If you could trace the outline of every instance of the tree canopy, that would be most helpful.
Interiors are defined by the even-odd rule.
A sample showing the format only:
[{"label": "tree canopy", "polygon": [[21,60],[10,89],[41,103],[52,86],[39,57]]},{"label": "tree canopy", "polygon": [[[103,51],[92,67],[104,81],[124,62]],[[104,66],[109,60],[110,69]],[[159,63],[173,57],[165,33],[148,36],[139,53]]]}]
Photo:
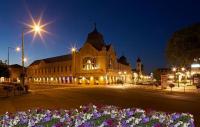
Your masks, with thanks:
[{"label": "tree canopy", "polygon": [[161,71],[159,69],[155,69],[153,72],[153,78],[157,80],[158,81],[162,80],[161,79]]},{"label": "tree canopy", "polygon": [[175,65],[183,65],[185,66],[191,64],[195,58],[200,58],[200,23],[196,23],[198,24],[195,24],[177,31],[178,32],[175,32],[169,41],[168,41],[166,49],[166,56],[169,63]]},{"label": "tree canopy", "polygon": [[0,62],[0,77],[10,78],[8,77],[10,77],[10,73],[9,69],[7,65],[1,61]]}]

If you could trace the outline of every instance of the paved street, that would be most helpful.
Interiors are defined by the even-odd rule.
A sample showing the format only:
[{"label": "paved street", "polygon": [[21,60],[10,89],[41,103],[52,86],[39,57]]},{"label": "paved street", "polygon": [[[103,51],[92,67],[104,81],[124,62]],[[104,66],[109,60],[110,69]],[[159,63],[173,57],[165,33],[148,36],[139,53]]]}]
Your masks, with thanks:
[{"label": "paved street", "polygon": [[[188,93],[185,95],[182,93],[159,92],[156,90],[152,90],[137,88],[110,87],[66,87],[68,88],[45,89],[41,90],[37,89],[34,90],[30,93],[26,95],[12,97],[6,98],[0,97],[0,103],[1,107],[0,109],[0,113],[7,111],[11,112],[21,110],[26,110],[30,108],[34,108],[38,107],[45,108],[64,108],[66,109],[80,106],[81,105],[90,103],[99,104],[106,104],[119,106],[124,107],[137,107],[147,109],[159,110],[163,111],[174,112],[189,112],[195,115],[196,122],[200,120],[200,94],[196,93]],[[199,121],[198,124],[200,125]]]}]

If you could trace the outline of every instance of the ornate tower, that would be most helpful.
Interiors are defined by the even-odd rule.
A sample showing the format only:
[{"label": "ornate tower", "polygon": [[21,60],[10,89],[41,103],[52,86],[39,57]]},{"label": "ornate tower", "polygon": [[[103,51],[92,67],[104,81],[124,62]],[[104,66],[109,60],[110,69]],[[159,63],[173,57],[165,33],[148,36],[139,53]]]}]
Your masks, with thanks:
[{"label": "ornate tower", "polygon": [[140,58],[138,56],[136,63],[136,70],[139,75],[143,74],[142,73],[142,63]]}]

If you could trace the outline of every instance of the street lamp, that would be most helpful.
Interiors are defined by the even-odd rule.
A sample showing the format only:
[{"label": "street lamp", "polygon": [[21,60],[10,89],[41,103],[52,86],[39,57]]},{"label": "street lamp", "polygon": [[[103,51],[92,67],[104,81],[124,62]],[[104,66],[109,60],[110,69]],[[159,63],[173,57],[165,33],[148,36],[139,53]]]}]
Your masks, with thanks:
[{"label": "street lamp", "polygon": [[28,33],[34,32],[34,38],[38,33],[39,35],[42,39],[42,34],[40,33],[45,32],[47,33],[47,31],[43,29],[46,25],[49,25],[47,24],[43,24],[42,26],[41,21],[41,20],[40,18],[38,22],[34,22],[36,21],[33,19],[32,20],[32,25],[30,24],[26,24],[27,27],[24,28],[22,32],[22,42],[21,46],[22,50],[22,69],[23,67],[22,74],[22,86],[24,86],[24,82],[25,72],[24,64],[27,60],[24,56],[24,31],[27,30],[28,30],[27,34]]},{"label": "street lamp", "polygon": [[176,72],[176,67],[173,67],[172,70],[174,72]]},{"label": "street lamp", "polygon": [[71,48],[72,56],[72,71],[73,77],[72,75],[73,79],[73,82],[76,82],[76,79],[75,81],[76,77],[75,75],[76,69],[76,55],[75,57],[76,53],[76,48],[74,47]]},{"label": "street lamp", "polygon": [[71,50],[71,51],[73,54],[76,50],[76,48],[72,47]]},{"label": "street lamp", "polygon": [[14,50],[18,52],[20,51],[20,48],[18,47],[14,48],[12,47],[8,47],[8,56],[7,61],[8,59],[7,63],[8,61],[8,67],[9,65],[9,61],[10,53],[10,49]]},{"label": "street lamp", "polygon": [[[173,67],[172,70],[174,74],[174,82],[176,82],[176,74],[177,68],[175,67]],[[178,82],[178,86],[179,88],[179,84]],[[178,78],[178,80],[179,80],[179,79]]]},{"label": "street lamp", "polygon": [[180,69],[183,71],[185,71],[185,68],[183,67]]}]

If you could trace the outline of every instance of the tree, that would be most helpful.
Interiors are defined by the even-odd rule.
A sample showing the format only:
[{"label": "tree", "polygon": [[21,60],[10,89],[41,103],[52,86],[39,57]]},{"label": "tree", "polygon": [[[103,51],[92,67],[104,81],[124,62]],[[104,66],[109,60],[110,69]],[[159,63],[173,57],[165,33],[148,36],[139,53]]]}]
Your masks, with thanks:
[{"label": "tree", "polygon": [[161,71],[159,69],[155,69],[153,72],[153,78],[157,80],[155,81],[160,81],[161,79]]},{"label": "tree", "polygon": [[10,73],[9,69],[7,65],[1,61],[0,64],[0,77],[10,78],[8,77],[10,77]]},{"label": "tree", "polygon": [[169,84],[170,89],[171,87],[171,91],[172,93],[172,88],[176,86],[175,85],[171,83],[172,84]]},{"label": "tree", "polygon": [[170,40],[168,41],[166,49],[166,56],[169,63],[174,65],[185,66],[190,64],[193,62],[194,58],[199,58],[200,56],[200,23],[199,23],[192,25],[188,27],[182,29],[174,33]]}]

